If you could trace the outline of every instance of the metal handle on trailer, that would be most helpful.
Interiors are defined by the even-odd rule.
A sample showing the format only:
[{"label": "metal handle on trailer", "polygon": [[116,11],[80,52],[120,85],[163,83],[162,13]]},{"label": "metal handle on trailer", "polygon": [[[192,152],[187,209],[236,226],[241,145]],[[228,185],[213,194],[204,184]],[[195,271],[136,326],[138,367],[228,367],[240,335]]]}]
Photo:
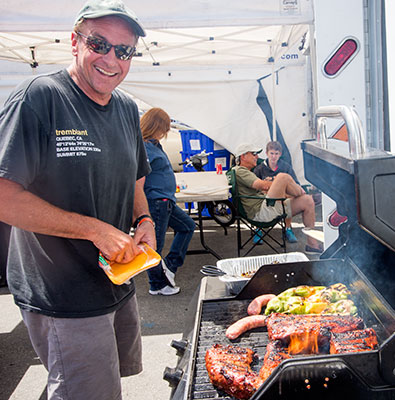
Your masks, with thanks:
[{"label": "metal handle on trailer", "polygon": [[366,146],[363,131],[362,124],[355,110],[351,107],[340,105],[335,105],[333,106],[324,106],[319,108],[316,113],[317,129],[317,139],[323,148],[327,149],[328,145],[326,129],[326,118],[342,118],[346,125],[348,134],[349,152],[352,159],[356,159],[362,157],[366,151]]}]

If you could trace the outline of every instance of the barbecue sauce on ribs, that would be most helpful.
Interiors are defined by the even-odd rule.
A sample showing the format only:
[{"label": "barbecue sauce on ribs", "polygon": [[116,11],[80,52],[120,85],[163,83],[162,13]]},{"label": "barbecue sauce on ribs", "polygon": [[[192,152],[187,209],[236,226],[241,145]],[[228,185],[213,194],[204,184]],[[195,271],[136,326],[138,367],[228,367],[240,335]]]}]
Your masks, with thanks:
[{"label": "barbecue sauce on ribs", "polygon": [[216,344],[207,350],[205,358],[207,371],[210,379],[213,385],[238,399],[249,399],[253,394],[261,385],[262,381],[258,375],[252,370],[250,366],[253,360],[254,352],[250,349],[231,345],[227,346]]},{"label": "barbecue sauce on ribs", "polygon": [[306,335],[317,335],[317,341],[322,352],[334,354],[338,353],[374,350],[378,344],[375,331],[371,328],[363,329],[364,325],[363,321],[360,317],[340,315],[324,315],[320,314],[302,315],[273,313],[267,319],[267,328],[270,341],[267,347],[262,368],[258,374],[251,369],[251,364],[254,358],[254,350],[231,345],[225,346],[216,344],[207,350],[205,360],[209,377],[213,385],[238,399],[249,399],[282,361],[292,357],[288,350],[291,337],[298,337],[302,338]]},{"label": "barbecue sauce on ribs", "polygon": [[330,343],[330,354],[346,353],[355,352],[367,351],[376,349],[378,345],[377,337],[375,331],[371,328],[360,330],[355,330],[347,332],[341,333],[332,333]]}]

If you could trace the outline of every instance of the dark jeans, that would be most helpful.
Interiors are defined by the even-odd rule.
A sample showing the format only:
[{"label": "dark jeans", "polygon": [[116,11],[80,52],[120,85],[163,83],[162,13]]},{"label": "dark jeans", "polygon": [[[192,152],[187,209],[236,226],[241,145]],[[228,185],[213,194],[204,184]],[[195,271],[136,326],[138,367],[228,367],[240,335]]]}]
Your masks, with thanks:
[{"label": "dark jeans", "polygon": [[[178,267],[182,266],[186,255],[187,249],[196,227],[195,222],[179,207],[172,201],[165,199],[157,199],[155,200],[148,200],[149,209],[155,223],[156,227],[155,226],[157,245],[157,252],[161,254],[165,241],[166,233],[168,226],[174,230],[175,235],[168,254],[163,258],[169,270],[175,273]],[[163,271],[161,264],[156,267],[152,268],[147,271],[151,290],[160,290],[169,283]]]}]

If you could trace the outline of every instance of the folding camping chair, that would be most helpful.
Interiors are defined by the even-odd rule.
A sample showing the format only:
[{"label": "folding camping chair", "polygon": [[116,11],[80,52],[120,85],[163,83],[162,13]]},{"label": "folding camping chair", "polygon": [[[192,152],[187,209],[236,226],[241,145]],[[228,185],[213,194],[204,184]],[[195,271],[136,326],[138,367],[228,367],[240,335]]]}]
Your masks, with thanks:
[{"label": "folding camping chair", "polygon": [[[283,249],[284,253],[286,252],[286,232],[285,221],[286,215],[284,202],[285,198],[276,199],[258,195],[254,196],[239,195],[235,169],[231,168],[226,173],[228,181],[231,186],[232,201],[236,212],[237,238],[237,253],[239,258],[241,255],[241,250],[246,249],[246,251],[242,256],[247,256],[258,243],[255,243],[253,239],[255,235],[260,235],[263,243],[267,245],[277,253],[280,253],[277,248],[279,247]],[[265,222],[255,221],[249,218],[246,213],[242,204],[241,198],[264,199],[269,206],[274,204],[277,201],[281,201],[283,210],[283,214],[279,215],[273,220],[269,222]],[[242,241],[241,232],[241,222],[250,230],[250,235],[246,240]],[[272,231],[277,224],[281,227],[281,239],[279,240],[274,236]]]}]

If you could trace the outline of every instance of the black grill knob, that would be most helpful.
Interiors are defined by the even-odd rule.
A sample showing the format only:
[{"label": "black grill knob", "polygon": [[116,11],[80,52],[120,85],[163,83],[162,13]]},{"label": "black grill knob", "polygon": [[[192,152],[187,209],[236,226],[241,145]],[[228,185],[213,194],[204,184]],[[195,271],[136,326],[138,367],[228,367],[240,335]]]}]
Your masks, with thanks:
[{"label": "black grill knob", "polygon": [[163,379],[167,381],[168,381],[170,387],[176,387],[180,381],[183,375],[183,370],[179,368],[174,368],[166,367],[164,372],[163,375]]},{"label": "black grill knob", "polygon": [[170,346],[176,349],[177,351],[177,356],[182,356],[184,353],[188,345],[188,340],[184,339],[180,339],[182,340],[172,340]]}]

